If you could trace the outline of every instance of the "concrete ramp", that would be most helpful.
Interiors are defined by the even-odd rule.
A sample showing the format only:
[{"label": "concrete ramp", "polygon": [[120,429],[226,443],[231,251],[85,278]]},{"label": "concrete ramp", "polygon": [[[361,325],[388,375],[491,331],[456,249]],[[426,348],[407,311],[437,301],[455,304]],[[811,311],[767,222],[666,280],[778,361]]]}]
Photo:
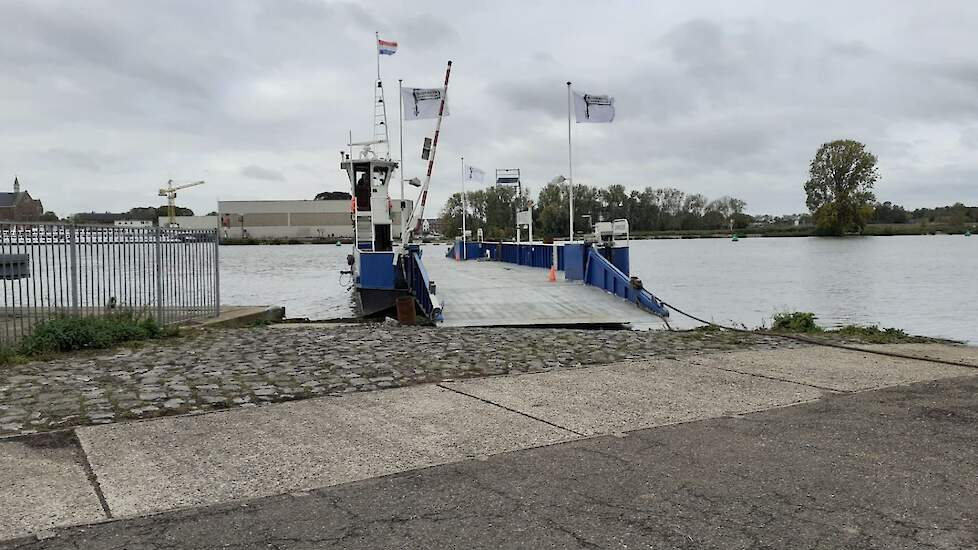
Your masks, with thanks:
[{"label": "concrete ramp", "polygon": [[97,476],[114,517],[134,516],[169,509],[207,505],[329,486],[408,470],[574,439],[573,433],[436,386],[429,385],[284,403],[266,407],[78,429],[78,436]]},{"label": "concrete ramp", "polygon": [[659,318],[616,296],[597,288],[573,281],[565,281],[563,272],[557,272],[557,282],[549,282],[547,270],[507,263],[471,260],[457,261],[443,257],[443,247],[425,249],[423,261],[430,278],[435,282],[445,319],[441,326],[455,327],[476,326],[523,326],[624,325],[636,328],[666,328],[665,323]]}]

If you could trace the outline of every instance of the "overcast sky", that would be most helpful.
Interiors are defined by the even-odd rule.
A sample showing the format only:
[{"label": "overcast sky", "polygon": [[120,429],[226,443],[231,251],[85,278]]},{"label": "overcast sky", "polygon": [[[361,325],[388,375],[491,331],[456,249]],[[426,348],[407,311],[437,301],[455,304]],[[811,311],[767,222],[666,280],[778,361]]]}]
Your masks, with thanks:
[{"label": "overcast sky", "polygon": [[[321,0],[181,1],[0,1],[0,11],[0,172],[6,188],[17,174],[23,186],[57,213],[115,210],[160,203],[155,191],[167,180],[207,180],[207,185],[182,193],[177,202],[205,214],[223,200],[312,198],[320,190],[349,190],[337,161],[350,129],[356,139],[370,138],[375,67],[374,31],[399,43],[398,54],[381,59],[395,140],[397,78],[409,86],[439,86],[447,59],[454,62],[449,95],[452,113],[444,122],[432,186],[433,211],[460,185],[460,155],[484,170],[520,167],[531,190],[567,170],[565,81],[584,92],[614,95],[618,114],[614,124],[574,125],[574,179],[592,185],[671,186],[709,196],[732,195],[746,200],[751,213],[804,212],[803,185],[810,160],[821,142],[842,138],[861,140],[878,156],[882,175],[876,196],[912,207],[978,201],[978,1],[669,2],[325,2]],[[405,124],[406,175],[421,175],[420,143],[433,129],[433,120]]]}]

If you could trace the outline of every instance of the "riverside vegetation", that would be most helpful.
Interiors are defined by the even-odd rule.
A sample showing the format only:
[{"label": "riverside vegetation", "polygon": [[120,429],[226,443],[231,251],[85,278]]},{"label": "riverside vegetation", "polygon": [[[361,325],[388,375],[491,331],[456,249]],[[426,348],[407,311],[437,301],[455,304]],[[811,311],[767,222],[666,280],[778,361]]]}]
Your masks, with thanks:
[{"label": "riverside vegetation", "polygon": [[176,334],[176,328],[162,326],[151,317],[140,317],[133,313],[121,313],[100,317],[82,317],[68,316],[58,317],[38,323],[29,335],[16,344],[0,346],[0,365],[24,361],[30,359],[45,358],[58,353],[70,352],[93,349],[105,349],[123,343],[162,338]]},{"label": "riverside vegetation", "polygon": [[774,314],[770,331],[778,333],[797,333],[833,337],[865,343],[879,344],[920,343],[938,341],[935,339],[907,334],[904,330],[895,328],[881,328],[876,325],[862,325],[850,324],[831,329],[824,328],[816,323],[817,317],[815,313],[793,311]]},{"label": "riverside vegetation", "polygon": [[[580,184],[574,184],[575,227],[587,234],[598,220],[628,219],[633,237],[680,237],[727,236],[732,231],[739,235],[756,234],[767,236],[815,236],[928,234],[943,233],[965,234],[978,228],[978,207],[969,207],[959,202],[949,206],[908,210],[889,201],[877,202],[874,187],[880,177],[876,158],[863,143],[852,140],[836,140],[822,145],[811,162],[808,180],[803,184],[809,213],[783,216],[745,214],[746,201],[726,195],[711,201],[704,195],[670,187],[629,190],[619,184],[598,187]],[[545,240],[565,236],[569,222],[567,185],[550,183],[541,188],[534,202],[528,189],[499,185],[474,190],[466,194],[467,227],[475,234],[481,229],[486,240],[509,240],[515,237],[515,211],[531,209],[535,235]],[[450,238],[460,235],[463,207],[462,195],[456,192],[448,200],[440,213],[441,233]]]}]

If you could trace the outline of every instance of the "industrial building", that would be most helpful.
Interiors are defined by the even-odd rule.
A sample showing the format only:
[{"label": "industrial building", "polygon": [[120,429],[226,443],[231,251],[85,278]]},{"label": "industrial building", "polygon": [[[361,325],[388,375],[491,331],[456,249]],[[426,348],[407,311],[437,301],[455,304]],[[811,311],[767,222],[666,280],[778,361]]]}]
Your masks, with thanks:
[{"label": "industrial building", "polygon": [[[205,216],[175,216],[174,220],[177,227],[181,229],[187,229],[202,230],[206,229],[210,230],[217,229],[219,219],[217,215],[209,215]],[[158,226],[165,227],[169,222],[169,216],[160,216],[158,219]]]},{"label": "industrial building", "polygon": [[[353,231],[350,200],[273,200],[269,201],[218,201],[218,219],[222,239],[352,239]],[[394,239],[400,237],[402,211],[409,215],[414,201],[391,200],[392,231]],[[178,218],[177,223],[184,227]]]}]

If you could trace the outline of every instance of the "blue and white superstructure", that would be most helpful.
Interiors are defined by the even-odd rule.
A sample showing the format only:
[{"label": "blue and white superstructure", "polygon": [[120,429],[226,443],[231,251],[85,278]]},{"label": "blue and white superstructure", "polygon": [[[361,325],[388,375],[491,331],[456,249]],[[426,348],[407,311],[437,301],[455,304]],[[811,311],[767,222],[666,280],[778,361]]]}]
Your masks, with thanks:
[{"label": "blue and white superstructure", "polygon": [[393,311],[396,298],[410,295],[410,291],[399,266],[400,248],[400,227],[394,227],[394,212],[399,212],[402,218],[410,209],[409,203],[403,200],[393,201],[389,193],[390,178],[398,168],[398,163],[389,159],[379,157],[370,149],[375,142],[349,144],[362,149],[356,158],[344,153],[340,166],[347,173],[351,186],[351,215],[354,231],[354,249],[349,258],[359,313],[364,316],[388,315]]}]

